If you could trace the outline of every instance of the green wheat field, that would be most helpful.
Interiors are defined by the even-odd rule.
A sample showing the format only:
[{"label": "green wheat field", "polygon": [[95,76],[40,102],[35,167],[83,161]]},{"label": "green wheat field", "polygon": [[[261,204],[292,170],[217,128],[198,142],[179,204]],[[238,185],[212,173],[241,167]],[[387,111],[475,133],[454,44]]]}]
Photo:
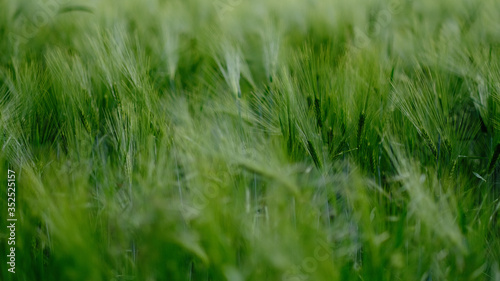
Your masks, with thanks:
[{"label": "green wheat field", "polygon": [[[500,280],[500,2],[495,0],[157,0],[0,0],[0,280],[95,281],[226,280],[230,281],[383,280]],[[15,229],[8,227],[15,218]]]}]

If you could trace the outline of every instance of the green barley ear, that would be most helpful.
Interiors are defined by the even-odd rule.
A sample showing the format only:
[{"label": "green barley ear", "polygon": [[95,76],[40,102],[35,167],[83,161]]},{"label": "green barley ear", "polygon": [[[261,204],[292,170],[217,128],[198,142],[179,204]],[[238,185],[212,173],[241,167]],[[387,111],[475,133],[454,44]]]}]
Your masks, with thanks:
[{"label": "green barley ear", "polygon": [[450,178],[451,180],[455,178],[454,176],[458,161],[458,159],[455,159],[452,163],[452,167],[450,173]]},{"label": "green barley ear", "polygon": [[308,95],[306,99],[307,103],[307,107],[310,108],[311,108],[312,104],[312,97]]},{"label": "green barley ear", "polygon": [[278,30],[274,28],[272,24],[269,24],[266,28],[266,30],[262,31],[260,35],[262,41],[263,47],[263,63],[266,75],[270,83],[272,83],[277,71],[279,61],[279,57],[281,41],[281,35]]},{"label": "green barley ear", "polygon": [[497,161],[500,155],[500,143],[498,143],[495,148],[494,153],[493,153],[491,158],[490,161],[488,168],[488,172],[491,173],[495,167]]},{"label": "green barley ear", "polygon": [[314,102],[315,108],[315,112],[317,124],[318,127],[321,128],[323,124],[322,122],[321,113],[321,103],[319,98],[315,98]]},{"label": "green barley ear", "polygon": [[225,43],[222,48],[216,56],[216,62],[231,92],[237,99],[241,98],[240,80],[242,69],[243,60],[242,55],[240,48],[230,43]]},{"label": "green barley ear", "polygon": [[307,149],[313,161],[318,169],[321,169],[322,165],[319,158],[317,153],[316,150],[311,142],[311,141],[308,140],[307,143]]},{"label": "green barley ear", "polygon": [[330,127],[328,128],[327,139],[327,143],[328,147],[331,147],[333,143],[333,131],[332,127]]},{"label": "green barley ear", "polygon": [[444,146],[447,152],[450,153],[452,152],[452,145],[449,139],[448,138],[444,138]]},{"label": "green barley ear", "polygon": [[334,149],[333,142],[332,145],[330,147],[330,152],[332,159],[334,159],[341,154],[343,153],[341,152],[347,148],[347,147],[346,126],[344,122],[341,125],[341,140],[339,144],[335,150]]},{"label": "green barley ear", "polygon": [[130,191],[131,186],[132,182],[132,168],[133,170],[132,150],[130,147],[129,150],[126,154],[125,161],[125,170],[129,186],[129,196],[131,196],[132,195]]},{"label": "green barley ear", "polygon": [[360,146],[361,138],[362,133],[365,122],[365,119],[366,117],[364,112],[361,112],[359,118],[358,122],[357,139],[357,147],[359,147]]},{"label": "green barley ear", "polygon": [[78,111],[78,112],[80,116],[81,122],[83,123],[84,127],[86,130],[88,134],[90,134],[92,133],[91,128],[91,126],[82,109],[79,106]]},{"label": "green barley ear", "polygon": [[437,149],[434,143],[433,142],[425,129],[426,128],[421,128],[422,137],[423,137],[426,144],[431,151],[431,152],[436,159],[437,157]]},{"label": "green barley ear", "polygon": [[370,158],[372,167],[372,172],[375,173],[377,171],[379,162],[379,150],[377,149],[372,149],[371,157]]}]

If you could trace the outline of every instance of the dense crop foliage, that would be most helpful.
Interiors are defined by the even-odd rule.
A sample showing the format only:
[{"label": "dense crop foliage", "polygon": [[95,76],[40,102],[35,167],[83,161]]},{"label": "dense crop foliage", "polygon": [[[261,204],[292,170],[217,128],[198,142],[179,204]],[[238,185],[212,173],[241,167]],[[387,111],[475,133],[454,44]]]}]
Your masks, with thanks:
[{"label": "dense crop foliage", "polygon": [[492,0],[351,0],[347,1],[293,0],[150,0],[138,1],[0,0],[0,217],[2,230],[7,219],[7,168],[17,171],[16,274],[8,272],[4,259],[9,249],[5,230],[0,231],[1,280],[285,280],[500,280],[500,20],[500,2]]}]

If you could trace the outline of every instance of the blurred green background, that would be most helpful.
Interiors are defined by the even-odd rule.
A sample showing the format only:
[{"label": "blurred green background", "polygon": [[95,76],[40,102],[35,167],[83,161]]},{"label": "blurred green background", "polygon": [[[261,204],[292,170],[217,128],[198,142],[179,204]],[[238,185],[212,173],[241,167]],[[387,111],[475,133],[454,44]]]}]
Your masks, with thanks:
[{"label": "blurred green background", "polygon": [[500,152],[500,1],[447,0],[360,0],[346,1],[214,0],[74,1],[68,0],[18,1],[0,0],[0,181],[1,261],[7,260],[7,168],[12,167],[16,173],[16,274],[9,273],[5,262],[1,262],[0,280],[284,280],[500,280],[499,156]]}]

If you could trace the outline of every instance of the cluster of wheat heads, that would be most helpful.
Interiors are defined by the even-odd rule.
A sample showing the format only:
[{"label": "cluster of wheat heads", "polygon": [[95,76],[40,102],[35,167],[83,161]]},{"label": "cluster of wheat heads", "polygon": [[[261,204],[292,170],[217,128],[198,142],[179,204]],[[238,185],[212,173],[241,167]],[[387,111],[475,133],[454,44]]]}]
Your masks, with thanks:
[{"label": "cluster of wheat heads", "polygon": [[[150,0],[138,1],[0,0],[0,183],[0,225],[7,221],[7,169],[16,170],[17,191],[16,274],[9,273],[2,262],[0,280],[446,280],[500,280],[500,160],[500,29],[498,1],[406,0],[305,1],[293,0]],[[7,232],[0,232],[2,258],[8,253]]]}]

